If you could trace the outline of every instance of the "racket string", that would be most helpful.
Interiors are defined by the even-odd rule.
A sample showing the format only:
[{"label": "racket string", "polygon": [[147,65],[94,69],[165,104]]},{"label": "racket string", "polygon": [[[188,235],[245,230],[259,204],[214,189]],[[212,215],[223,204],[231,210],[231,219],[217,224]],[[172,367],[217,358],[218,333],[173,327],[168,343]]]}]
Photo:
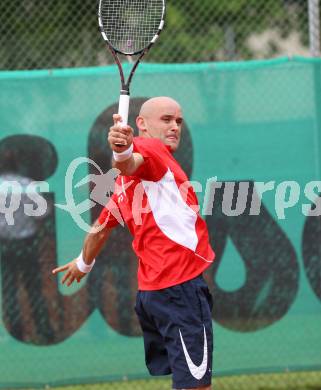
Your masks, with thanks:
[{"label": "racket string", "polygon": [[153,38],[157,33],[164,15],[164,0],[103,0],[101,3],[101,18],[104,31],[109,41],[114,48],[126,54],[131,54],[142,50],[147,47]]}]

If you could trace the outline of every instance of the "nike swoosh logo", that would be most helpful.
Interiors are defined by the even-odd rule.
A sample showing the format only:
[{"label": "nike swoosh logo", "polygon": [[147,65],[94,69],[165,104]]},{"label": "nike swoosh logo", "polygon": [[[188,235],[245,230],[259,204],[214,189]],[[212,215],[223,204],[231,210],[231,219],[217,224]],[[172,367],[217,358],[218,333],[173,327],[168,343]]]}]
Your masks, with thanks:
[{"label": "nike swoosh logo", "polygon": [[206,334],[205,327],[203,324],[204,330],[204,345],[203,358],[202,363],[198,366],[194,364],[188,352],[182,335],[180,329],[179,330],[182,345],[187,364],[191,374],[195,379],[199,380],[203,378],[206,372],[208,363],[208,356],[207,339]]}]

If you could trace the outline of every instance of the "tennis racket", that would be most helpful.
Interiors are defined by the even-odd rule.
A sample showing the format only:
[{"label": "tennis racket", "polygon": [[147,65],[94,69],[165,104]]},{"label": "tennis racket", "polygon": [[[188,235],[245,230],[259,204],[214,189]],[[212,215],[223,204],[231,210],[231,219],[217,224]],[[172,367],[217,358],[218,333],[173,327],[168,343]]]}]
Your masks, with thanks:
[{"label": "tennis racket", "polygon": [[[121,85],[118,114],[122,117],[122,125],[126,126],[128,122],[128,118],[130,98],[130,85],[135,72],[139,64],[142,59],[159,37],[164,25],[165,11],[165,0],[99,0],[99,6],[98,17],[100,30],[102,35],[114,58],[119,70]],[[118,55],[123,55],[132,57],[137,56],[128,78],[126,82],[122,65]]]}]

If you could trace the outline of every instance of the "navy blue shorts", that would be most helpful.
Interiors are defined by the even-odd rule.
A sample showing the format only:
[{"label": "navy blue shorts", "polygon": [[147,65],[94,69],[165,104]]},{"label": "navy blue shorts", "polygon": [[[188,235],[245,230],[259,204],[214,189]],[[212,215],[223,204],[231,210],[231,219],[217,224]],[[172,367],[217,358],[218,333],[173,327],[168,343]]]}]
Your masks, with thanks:
[{"label": "navy blue shorts", "polygon": [[212,322],[212,297],[202,276],[178,285],[157,291],[138,291],[135,310],[137,314],[143,331],[145,351],[145,359],[147,367],[151,375],[173,375],[173,388],[180,389],[210,385],[212,374],[213,335]]}]

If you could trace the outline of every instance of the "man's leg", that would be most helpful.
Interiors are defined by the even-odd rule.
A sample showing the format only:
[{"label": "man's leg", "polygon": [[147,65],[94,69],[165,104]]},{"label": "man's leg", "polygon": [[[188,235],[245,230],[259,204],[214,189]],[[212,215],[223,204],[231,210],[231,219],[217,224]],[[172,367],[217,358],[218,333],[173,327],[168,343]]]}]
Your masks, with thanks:
[{"label": "man's leg", "polygon": [[211,307],[211,299],[205,281],[201,278],[196,278],[192,280],[163,290],[150,292],[149,296],[149,300],[146,304],[146,311],[150,313],[155,322],[155,324],[164,341],[164,345],[167,351],[169,365],[173,375],[173,388],[181,390],[184,389],[188,390],[192,389],[211,390],[212,364],[213,338]]},{"label": "man's leg", "polygon": [[146,365],[150,374],[159,376],[162,375],[167,375],[171,374],[171,371],[168,358],[167,351],[165,347],[163,339],[157,328],[154,323],[153,319],[149,317],[148,313],[145,312],[143,302],[149,292],[138,292],[137,295],[135,310],[139,320],[143,333],[144,344],[145,352],[145,359]]}]

